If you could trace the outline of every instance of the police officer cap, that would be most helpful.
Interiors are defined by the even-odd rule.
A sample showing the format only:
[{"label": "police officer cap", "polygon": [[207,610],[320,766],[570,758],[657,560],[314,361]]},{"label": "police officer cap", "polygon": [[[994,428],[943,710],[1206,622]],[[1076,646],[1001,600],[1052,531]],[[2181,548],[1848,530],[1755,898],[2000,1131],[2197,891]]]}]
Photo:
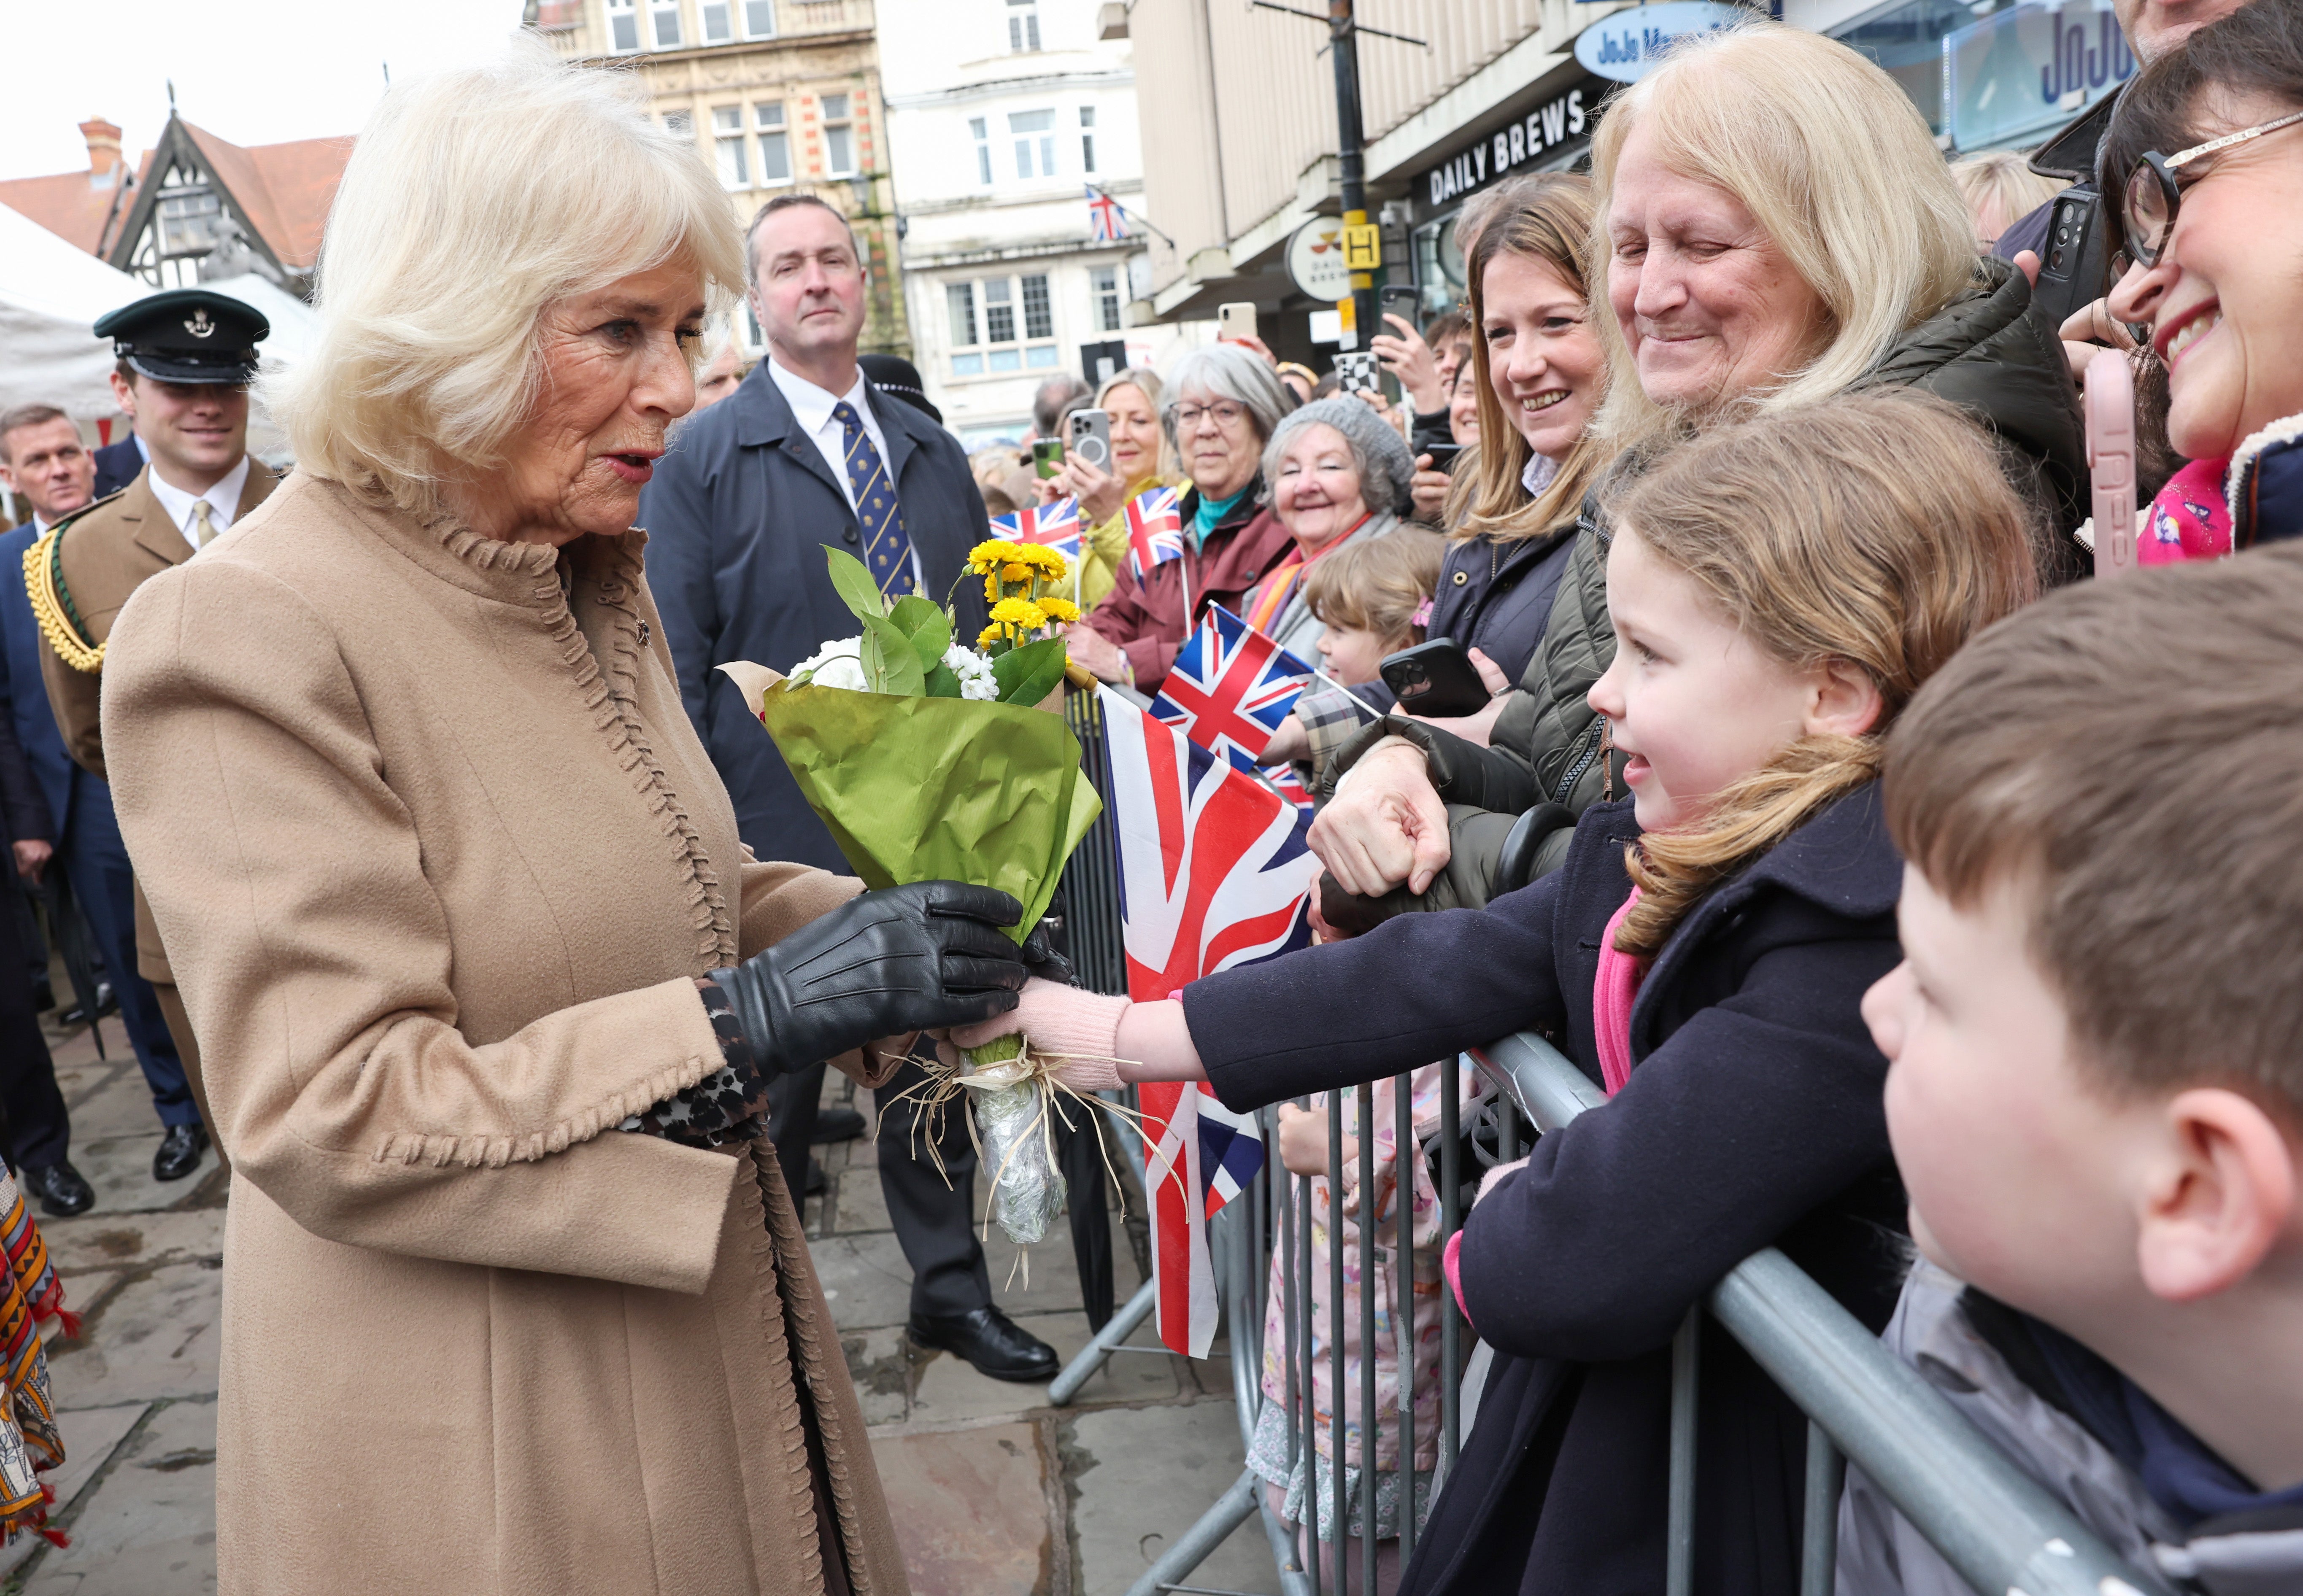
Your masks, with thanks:
[{"label": "police officer cap", "polygon": [[254,377],[259,358],[255,345],[269,335],[267,319],[245,302],[203,289],[182,289],[156,293],[112,311],[94,324],[96,336],[114,339],[115,351],[134,371],[150,379],[182,384],[245,384]]}]

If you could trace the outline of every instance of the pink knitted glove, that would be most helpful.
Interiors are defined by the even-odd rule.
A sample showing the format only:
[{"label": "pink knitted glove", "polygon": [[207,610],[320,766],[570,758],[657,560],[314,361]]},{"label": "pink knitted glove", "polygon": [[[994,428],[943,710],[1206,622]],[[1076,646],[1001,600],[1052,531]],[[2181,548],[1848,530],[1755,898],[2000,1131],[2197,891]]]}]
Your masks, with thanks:
[{"label": "pink knitted glove", "polygon": [[1004,1036],[1022,1032],[1035,1054],[1071,1059],[1058,1067],[1058,1079],[1080,1093],[1118,1089],[1122,1084],[1113,1063],[1119,1021],[1131,1006],[1129,999],[1100,995],[1033,977],[1025,984],[1017,1009],[975,1026],[954,1028],[951,1040],[962,1047],[979,1046]]}]

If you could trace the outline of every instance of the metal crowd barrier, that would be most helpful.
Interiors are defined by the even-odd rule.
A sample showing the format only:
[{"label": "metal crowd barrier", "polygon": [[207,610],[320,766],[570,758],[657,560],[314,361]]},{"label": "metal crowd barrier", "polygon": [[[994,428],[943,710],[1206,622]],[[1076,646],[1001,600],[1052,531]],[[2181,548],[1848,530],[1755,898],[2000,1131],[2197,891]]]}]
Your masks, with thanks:
[{"label": "metal crowd barrier", "polygon": [[[1738,1265],[1690,1315],[1674,1340],[1666,1596],[1687,1596],[1693,1584],[1697,1391],[1706,1317],[1740,1343],[1810,1420],[1800,1593],[1829,1596],[1834,1588],[1839,1499],[1847,1460],[1852,1459],[1975,1589],[1996,1596],[2138,1596],[2155,1583],[2129,1567],[1780,1251],[1768,1247]],[[1317,1525],[1315,1427],[1328,1432],[1334,1538],[1303,1557],[1303,1532],[1270,1511],[1262,1478],[1251,1467],[1137,1579],[1128,1596],[1236,1596],[1185,1582],[1250,1516],[1261,1517],[1285,1596],[1378,1596],[1377,1470],[1358,1472],[1357,1568],[1345,1558],[1351,1516],[1344,1457],[1343,1252],[1330,1246],[1328,1342],[1334,1412],[1313,1413],[1311,1331],[1312,1183],[1279,1167],[1275,1110],[1263,1113],[1268,1156],[1261,1175],[1211,1223],[1243,1447],[1252,1444],[1267,1399],[1261,1390],[1269,1264],[1275,1248],[1282,1261],[1288,1465],[1305,1459],[1305,1516]],[[1410,1077],[1395,1078],[1396,1147],[1418,1149],[1397,1159],[1393,1212],[1408,1222],[1359,1223],[1360,1280],[1372,1281],[1379,1255],[1396,1260],[1396,1299],[1388,1304],[1403,1387],[1394,1413],[1399,1493],[1397,1566],[1404,1569],[1419,1530],[1414,1487],[1413,1232],[1408,1156],[1424,1157],[1440,1197],[1440,1244],[1455,1231],[1481,1168],[1520,1156],[1523,1118],[1540,1135],[1605,1100],[1597,1085],[1542,1039],[1523,1032],[1444,1065],[1438,1133],[1417,1147]],[[1428,1495],[1435,1500],[1462,1445],[1464,1323],[1442,1282],[1438,1466]],[[1147,1283],[1051,1383],[1049,1400],[1063,1406],[1112,1355],[1167,1351],[1130,1339],[1155,1310],[1155,1287]],[[1340,1171],[1346,1130],[1372,1120],[1372,1087],[1328,1094],[1329,1169]],[[1378,1302],[1365,1291],[1359,1299],[1359,1415],[1375,1416]],[[1463,1121],[1460,1071],[1473,1066],[1500,1094]],[[1375,1137],[1362,1134],[1356,1154],[1361,1191],[1374,1190]],[[1326,1215],[1331,1239],[1342,1234],[1332,1180]],[[1372,1457],[1373,1419],[1360,1426]]]}]

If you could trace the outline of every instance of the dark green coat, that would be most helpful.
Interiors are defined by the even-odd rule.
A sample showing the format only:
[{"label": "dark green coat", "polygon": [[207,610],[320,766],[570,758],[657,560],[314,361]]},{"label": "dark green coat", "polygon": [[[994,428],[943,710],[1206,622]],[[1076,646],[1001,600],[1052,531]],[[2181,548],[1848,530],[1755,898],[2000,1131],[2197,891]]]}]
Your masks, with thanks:
[{"label": "dark green coat", "polygon": [[[1595,506],[1587,499],[1568,571],[1560,584],[1544,637],[1484,749],[1427,725],[1392,717],[1365,729],[1323,772],[1323,800],[1343,773],[1383,735],[1402,736],[1425,748],[1433,785],[1449,807],[1452,856],[1448,866],[1422,895],[1398,889],[1369,904],[1344,898],[1329,883],[1322,906],[1339,928],[1409,911],[1484,906],[1493,895],[1506,839],[1524,811],[1550,802],[1578,816],[1612,784],[1621,793],[1620,763],[1599,757],[1604,727],[1585,701],[1589,690],[1613,660],[1615,641],[1606,603],[1607,533]],[[2069,533],[2087,515],[2088,487],[2083,422],[2056,332],[2033,307],[2029,280],[2005,262],[1987,258],[1978,262],[1978,282],[1898,340],[1857,387],[1915,386],[1961,406],[1994,432],[2012,482],[2039,507],[2042,574],[2050,585],[2074,579],[2089,567]],[[1535,851],[1531,878],[1558,867],[1571,835],[1563,826]]]}]

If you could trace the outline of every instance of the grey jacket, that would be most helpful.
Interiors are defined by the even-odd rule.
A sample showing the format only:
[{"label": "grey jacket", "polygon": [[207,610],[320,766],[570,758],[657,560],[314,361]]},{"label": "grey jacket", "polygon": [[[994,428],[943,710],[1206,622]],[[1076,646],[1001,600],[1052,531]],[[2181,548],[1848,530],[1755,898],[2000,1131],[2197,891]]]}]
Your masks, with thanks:
[{"label": "grey jacket", "polygon": [[[1883,1340],[1890,1351],[1917,1370],[1995,1445],[2059,1499],[2139,1574],[2147,1589],[2220,1596],[2290,1596],[2303,1589],[2303,1514],[2283,1525],[2211,1519],[2187,1535],[2105,1447],[2071,1416],[2027,1386],[1971,1322],[1961,1304],[1962,1282],[1923,1260],[1910,1275]],[[1850,1467],[1841,1505],[1836,1596],[1974,1596],[1971,1589],[1860,1469]]]},{"label": "grey jacket", "polygon": [[[1621,763],[1601,758],[1602,725],[1584,701],[1590,688],[1612,662],[1615,644],[1604,594],[1607,536],[1592,500],[1587,498],[1568,571],[1560,584],[1541,643],[1484,749],[1432,727],[1390,716],[1346,746],[1322,772],[1320,797],[1384,735],[1405,737],[1426,749],[1432,785],[1449,808],[1452,853],[1447,868],[1419,898],[1401,888],[1371,903],[1325,894],[1322,907],[1332,923],[1361,927],[1401,911],[1482,906],[1496,894],[1507,842],[1523,815],[1544,802],[1563,807],[1531,817],[1531,831],[1572,819],[1620,777]],[[1965,408],[1993,433],[2012,481],[2039,502],[2050,537],[2038,555],[2047,582],[2058,583],[2085,573],[2068,533],[2084,514],[2088,493],[2083,424],[2055,333],[2032,305],[2029,281],[2004,262],[1986,259],[1978,283],[1895,341],[1858,386],[1909,386],[1928,391]],[[1556,868],[1566,853],[1565,824],[1515,863],[1531,863],[1530,878]]]}]

